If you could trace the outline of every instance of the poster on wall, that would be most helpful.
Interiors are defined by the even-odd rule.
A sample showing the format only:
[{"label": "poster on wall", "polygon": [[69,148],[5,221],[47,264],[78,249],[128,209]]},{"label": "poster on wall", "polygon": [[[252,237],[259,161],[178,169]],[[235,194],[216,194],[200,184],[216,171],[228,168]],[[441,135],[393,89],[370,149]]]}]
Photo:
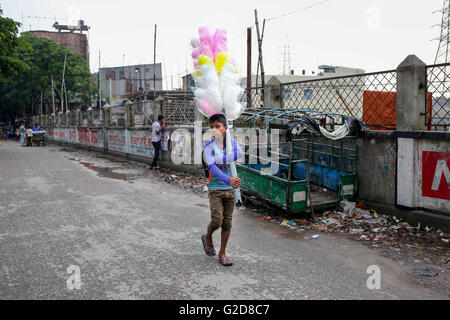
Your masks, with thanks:
[{"label": "poster on wall", "polygon": [[422,156],[422,196],[427,197],[448,200],[450,200],[450,152],[435,152],[423,151]]},{"label": "poster on wall", "polygon": [[125,153],[126,151],[126,145],[125,132],[122,130],[110,130],[108,133],[108,149],[112,151],[122,152]]},{"label": "poster on wall", "polygon": [[163,131],[161,137],[161,150],[166,152],[169,151],[169,147],[170,133],[169,131]]},{"label": "poster on wall", "polygon": [[129,153],[132,154],[147,157],[153,158],[154,154],[154,149],[152,144],[151,133],[148,131],[128,131],[130,138]]}]

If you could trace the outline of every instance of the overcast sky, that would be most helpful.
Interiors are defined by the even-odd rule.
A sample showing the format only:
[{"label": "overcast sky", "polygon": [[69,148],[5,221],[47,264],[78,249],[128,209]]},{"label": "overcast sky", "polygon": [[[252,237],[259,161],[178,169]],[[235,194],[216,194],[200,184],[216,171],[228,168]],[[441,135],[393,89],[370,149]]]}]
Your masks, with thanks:
[{"label": "overcast sky", "polygon": [[[75,24],[81,18],[91,27],[89,37],[91,70],[97,72],[99,49],[101,53],[102,66],[121,66],[125,54],[125,64],[153,63],[153,41],[154,25],[158,24],[157,62],[163,62],[163,75],[168,76],[163,85],[171,87],[170,75],[176,76],[192,68],[190,39],[197,34],[198,27],[207,25],[210,29],[221,28],[228,30],[230,53],[240,62],[242,76],[246,71],[246,28],[253,26],[253,74],[256,70],[257,53],[254,9],[258,9],[260,20],[274,18],[266,23],[263,51],[266,74],[281,74],[283,70],[283,47],[289,44],[292,68],[299,75],[304,68],[309,74],[321,64],[362,68],[369,72],[393,69],[409,54],[415,54],[427,64],[433,64],[438,42],[430,40],[439,36],[440,29],[431,27],[440,23],[441,15],[432,13],[442,8],[443,0],[329,0],[276,0],[180,1],[176,0],[148,1],[129,0],[125,1],[103,0],[8,0],[0,2],[5,15],[21,22],[24,14],[24,30],[51,30],[55,15],[59,24]],[[48,19],[26,18],[28,16],[52,17]],[[302,9],[319,3],[323,4],[310,9]],[[293,11],[298,13],[282,16]]]}]

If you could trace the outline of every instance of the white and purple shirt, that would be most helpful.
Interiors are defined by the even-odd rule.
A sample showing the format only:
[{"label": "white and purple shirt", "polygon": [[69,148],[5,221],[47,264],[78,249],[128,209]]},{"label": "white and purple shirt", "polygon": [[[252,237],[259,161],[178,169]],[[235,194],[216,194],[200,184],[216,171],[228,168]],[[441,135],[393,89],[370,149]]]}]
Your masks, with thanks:
[{"label": "white and purple shirt", "polygon": [[243,153],[241,149],[234,138],[233,140],[232,138],[233,152],[227,155],[226,147],[222,148],[217,145],[217,144],[214,138],[213,140],[205,144],[204,149],[204,154],[206,163],[210,172],[210,178],[208,186],[208,190],[229,190],[234,188],[229,185],[230,181],[231,175],[230,163],[235,162],[239,159],[243,157]]}]

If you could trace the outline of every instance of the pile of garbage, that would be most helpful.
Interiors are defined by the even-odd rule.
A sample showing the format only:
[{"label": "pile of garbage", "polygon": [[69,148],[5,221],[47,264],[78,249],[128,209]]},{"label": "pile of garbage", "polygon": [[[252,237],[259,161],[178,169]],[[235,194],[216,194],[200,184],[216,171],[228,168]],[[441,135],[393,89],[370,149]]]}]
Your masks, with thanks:
[{"label": "pile of garbage", "polygon": [[169,169],[162,168],[154,172],[154,176],[159,177],[161,181],[165,182],[182,187],[187,190],[202,194],[206,193],[208,190],[206,186],[207,184],[207,180],[204,176],[200,176],[183,172],[174,171]]},{"label": "pile of garbage", "polygon": [[419,225],[415,227],[411,226],[401,218],[379,214],[376,210],[371,209],[367,209],[363,202],[358,203],[354,202],[344,201],[341,204],[341,210],[337,211],[329,211],[319,215],[315,215],[312,219],[308,220],[304,219],[288,219],[285,217],[275,217],[267,216],[257,220],[267,221],[278,223],[297,232],[304,232],[308,230],[316,231],[318,234],[310,238],[314,239],[319,237],[321,233],[344,234],[348,235],[353,239],[367,243],[375,247],[380,246],[380,247],[387,246],[398,249],[407,248],[432,248],[432,250],[442,250],[450,254],[450,234],[431,228]]},{"label": "pile of garbage", "polygon": [[326,212],[321,218],[315,217],[315,221],[310,225],[319,229],[324,232],[333,233],[348,233],[354,236],[358,241],[369,241],[373,242],[401,248],[406,247],[416,247],[418,242],[425,246],[438,246],[450,248],[449,240],[450,235],[435,229],[419,225],[415,227],[411,226],[400,218],[393,216],[382,215],[372,209],[368,211],[363,202],[359,203],[344,201],[341,204],[341,211]]}]

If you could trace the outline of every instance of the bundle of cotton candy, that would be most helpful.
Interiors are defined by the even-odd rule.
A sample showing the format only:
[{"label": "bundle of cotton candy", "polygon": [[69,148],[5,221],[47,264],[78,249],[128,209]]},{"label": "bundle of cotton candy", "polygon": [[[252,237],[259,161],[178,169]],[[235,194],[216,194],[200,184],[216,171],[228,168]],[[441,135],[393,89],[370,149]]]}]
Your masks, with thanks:
[{"label": "bundle of cotton candy", "polygon": [[235,120],[241,115],[245,108],[245,104],[241,103],[240,99],[245,91],[239,86],[239,76],[237,72],[236,63],[227,53],[227,34],[225,30],[216,30],[212,36],[206,26],[199,29],[199,38],[192,38],[191,43],[193,48],[192,55],[195,70],[194,77],[196,84],[196,88],[192,88],[199,111],[208,117],[220,113],[224,112],[228,120]]}]

